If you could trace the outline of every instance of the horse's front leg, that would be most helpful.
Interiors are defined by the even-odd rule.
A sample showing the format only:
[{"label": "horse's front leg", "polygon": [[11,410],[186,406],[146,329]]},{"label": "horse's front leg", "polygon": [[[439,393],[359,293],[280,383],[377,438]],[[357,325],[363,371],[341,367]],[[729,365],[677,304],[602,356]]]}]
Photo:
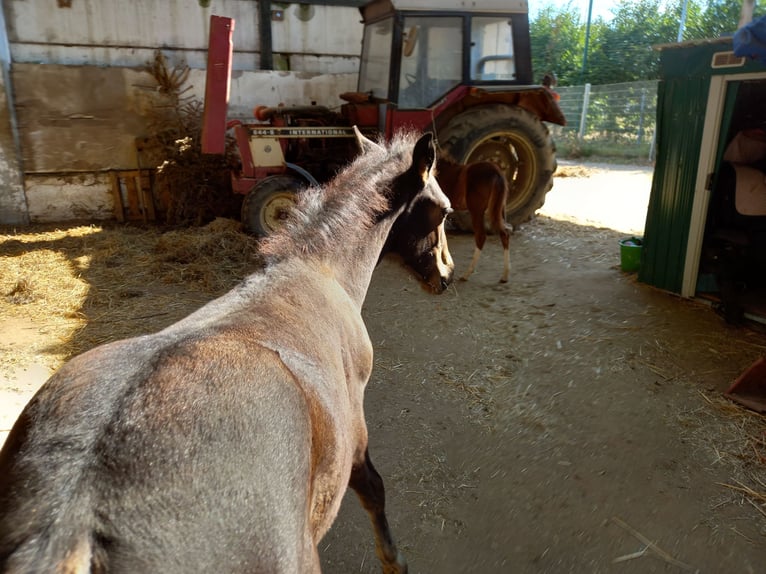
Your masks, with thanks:
[{"label": "horse's front leg", "polygon": [[365,450],[364,461],[353,464],[349,485],[357,494],[362,505],[369,515],[374,529],[376,548],[376,553],[382,565],[383,574],[407,574],[407,564],[403,556],[397,549],[392,537],[385,513],[385,492],[382,478],[371,463],[368,451]]}]

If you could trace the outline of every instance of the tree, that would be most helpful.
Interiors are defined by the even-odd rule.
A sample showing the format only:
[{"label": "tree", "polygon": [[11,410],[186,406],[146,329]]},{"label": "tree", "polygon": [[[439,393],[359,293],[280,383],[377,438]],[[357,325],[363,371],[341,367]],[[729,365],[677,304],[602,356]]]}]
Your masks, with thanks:
[{"label": "tree", "polygon": [[[684,35],[684,40],[697,39],[710,39],[733,34],[737,29],[742,5],[740,0],[709,0],[698,7],[698,12],[694,18],[687,20],[686,31]],[[766,5],[757,2],[753,15],[754,20],[766,14]],[[698,4],[694,3],[696,9]]]},{"label": "tree", "polygon": [[[551,70],[557,75],[560,85],[597,84],[617,83],[658,79],[660,53],[655,46],[677,42],[684,0],[621,0],[613,11],[614,17],[608,21],[598,18],[591,23],[587,62],[583,73],[583,64],[586,24],[581,18],[579,11],[570,4],[559,10],[552,6],[545,6],[530,23],[530,32],[533,70],[536,78]],[[682,41],[710,39],[732,34],[737,30],[743,0],[687,0],[687,11]],[[757,4],[752,18],[756,19],[766,14],[766,3]]]},{"label": "tree", "polygon": [[570,5],[559,11],[552,6],[547,6],[540,11],[537,16],[530,24],[530,38],[532,54],[532,65],[534,76],[539,82],[544,73],[553,72],[561,85],[572,85],[578,83],[581,64],[584,39],[584,27],[580,26],[580,12]]},{"label": "tree", "polygon": [[658,73],[659,53],[653,46],[676,41],[680,14],[680,1],[674,6],[668,6],[660,0],[621,0],[614,11],[615,17],[601,32],[598,44],[594,44],[589,66],[585,74],[585,80],[594,84],[626,82],[651,79],[655,79]]}]

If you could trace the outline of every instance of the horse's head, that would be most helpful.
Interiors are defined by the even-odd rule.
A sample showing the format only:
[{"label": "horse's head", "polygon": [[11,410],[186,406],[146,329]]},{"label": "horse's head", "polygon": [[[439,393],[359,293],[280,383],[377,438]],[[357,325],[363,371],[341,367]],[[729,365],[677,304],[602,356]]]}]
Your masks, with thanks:
[{"label": "horse's head", "polygon": [[443,192],[436,179],[436,151],[431,133],[423,135],[413,147],[411,167],[397,178],[392,189],[394,198],[404,199],[404,209],[396,220],[389,234],[383,254],[393,253],[399,255],[406,266],[413,270],[426,288],[435,293],[442,293],[453,280],[454,263],[449,251],[444,226],[446,216],[452,211],[449,200]]}]

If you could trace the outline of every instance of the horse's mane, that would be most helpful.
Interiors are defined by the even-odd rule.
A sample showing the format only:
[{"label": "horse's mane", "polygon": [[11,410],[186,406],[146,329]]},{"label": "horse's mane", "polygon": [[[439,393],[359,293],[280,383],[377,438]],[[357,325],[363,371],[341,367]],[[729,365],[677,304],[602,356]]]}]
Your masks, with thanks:
[{"label": "horse's mane", "polygon": [[390,209],[390,195],[395,178],[406,171],[411,165],[413,148],[418,136],[416,132],[399,132],[388,145],[382,141],[377,142],[381,147],[362,152],[325,185],[310,187],[298,193],[296,203],[284,225],[260,242],[260,251],[268,264],[294,255],[309,256],[333,250],[334,246],[345,242],[358,234],[358,229],[369,229],[379,217]]}]

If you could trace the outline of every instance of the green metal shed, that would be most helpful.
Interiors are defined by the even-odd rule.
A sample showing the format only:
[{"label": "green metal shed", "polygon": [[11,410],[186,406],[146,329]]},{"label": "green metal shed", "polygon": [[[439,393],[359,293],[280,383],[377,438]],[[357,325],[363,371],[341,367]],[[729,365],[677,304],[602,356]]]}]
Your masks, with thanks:
[{"label": "green metal shed", "polygon": [[[727,303],[735,296],[739,312],[743,299],[753,299],[744,311],[758,314],[756,291],[766,292],[766,256],[763,260],[763,277],[756,277],[752,269],[761,261],[752,253],[760,247],[766,255],[766,213],[725,216],[733,207],[735,192],[731,169],[723,158],[725,149],[739,132],[766,129],[766,68],[762,62],[734,56],[731,38],[660,45],[660,75],[657,110],[657,155],[644,235],[639,280],[684,297],[702,297]],[[766,316],[766,295],[760,305]]]}]

